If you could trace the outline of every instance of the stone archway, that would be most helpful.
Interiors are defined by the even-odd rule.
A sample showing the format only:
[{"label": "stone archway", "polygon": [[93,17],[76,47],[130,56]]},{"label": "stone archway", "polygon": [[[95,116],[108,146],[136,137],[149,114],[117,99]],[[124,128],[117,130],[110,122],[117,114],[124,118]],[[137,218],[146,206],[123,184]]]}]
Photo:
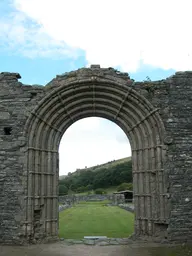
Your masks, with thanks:
[{"label": "stone archway", "polygon": [[61,138],[68,127],[76,121],[86,117],[102,117],[112,121],[118,125],[127,135],[131,145],[132,151],[134,186],[135,214],[135,236],[153,236],[163,232],[164,237],[168,224],[167,195],[164,171],[164,165],[166,149],[164,143],[165,129],[158,112],[159,108],[154,108],[151,103],[134,89],[133,83],[127,75],[112,71],[113,75],[111,75],[111,70],[107,69],[98,70],[93,68],[92,70],[82,70],[70,73],[65,76],[59,76],[46,86],[46,91],[45,95],[35,108],[32,110],[25,126],[25,135],[27,139],[26,161],[27,175],[26,189],[27,193],[25,200],[25,220],[23,223],[24,236],[29,239],[52,239],[57,237],[58,233],[58,172],[58,149]]}]

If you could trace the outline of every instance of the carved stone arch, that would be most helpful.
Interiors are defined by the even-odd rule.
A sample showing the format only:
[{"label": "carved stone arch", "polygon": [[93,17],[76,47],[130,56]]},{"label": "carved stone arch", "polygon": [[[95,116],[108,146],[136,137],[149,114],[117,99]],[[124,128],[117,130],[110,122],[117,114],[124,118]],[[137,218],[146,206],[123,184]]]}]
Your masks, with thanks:
[{"label": "carved stone arch", "polygon": [[60,141],[67,128],[75,122],[86,117],[102,117],[112,121],[118,125],[126,134],[130,142],[132,150],[133,173],[134,185],[135,219],[135,236],[154,236],[159,230],[159,226],[163,227],[166,231],[168,218],[167,203],[167,198],[164,174],[164,163],[166,147],[164,144],[165,130],[157,109],[145,98],[133,89],[129,81],[118,77],[112,78],[108,76],[92,76],[91,73],[85,77],[68,77],[64,79],[60,77],[56,78],[51,84],[47,86],[46,95],[31,113],[25,126],[25,133],[28,139],[28,144],[26,153],[28,178],[27,185],[26,208],[25,221],[23,227],[26,236],[30,239],[44,239],[57,237],[58,233],[58,156],[58,149]]}]

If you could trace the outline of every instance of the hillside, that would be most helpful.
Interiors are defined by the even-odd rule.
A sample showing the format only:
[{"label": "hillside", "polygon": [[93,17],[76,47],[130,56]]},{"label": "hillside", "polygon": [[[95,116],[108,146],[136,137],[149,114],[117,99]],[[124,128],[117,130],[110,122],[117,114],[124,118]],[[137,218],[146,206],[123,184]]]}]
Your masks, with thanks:
[{"label": "hillside", "polygon": [[60,180],[64,179],[67,175],[60,175],[59,177],[59,181]]},{"label": "hillside", "polygon": [[79,169],[73,173],[70,173],[65,177],[59,181],[60,188],[63,192],[61,193],[67,193],[67,191],[71,190],[75,192],[80,192],[89,191],[93,189],[102,188],[109,188],[113,186],[117,186],[124,182],[131,183],[132,183],[132,170],[131,157],[126,157],[128,158],[124,158],[117,160],[105,163],[105,164],[94,166],[89,168]]},{"label": "hillside", "polygon": [[127,158],[123,158],[116,160],[115,160],[99,165],[93,166],[88,168],[78,169],[77,172],[80,172],[85,170],[96,171],[100,169],[101,168],[112,168],[110,167],[115,166],[117,165],[131,160],[131,157],[125,157]]},{"label": "hillside", "polygon": [[115,160],[102,164],[86,168],[81,169],[77,169],[75,172],[71,173],[68,175],[63,175],[59,176],[59,180],[61,180],[69,176],[72,177],[78,175],[82,172],[87,171],[94,171],[92,172],[100,170],[102,168],[110,168],[112,167],[120,164],[123,163],[130,161],[131,161],[131,157],[125,157],[127,158],[123,158],[116,160]]}]

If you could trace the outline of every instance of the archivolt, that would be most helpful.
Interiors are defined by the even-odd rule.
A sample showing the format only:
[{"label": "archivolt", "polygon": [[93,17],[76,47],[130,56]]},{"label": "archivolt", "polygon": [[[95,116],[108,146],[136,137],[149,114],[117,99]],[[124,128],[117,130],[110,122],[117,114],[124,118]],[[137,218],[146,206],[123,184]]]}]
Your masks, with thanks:
[{"label": "archivolt", "polygon": [[[163,173],[163,163],[165,147],[163,142],[164,138],[164,128],[158,112],[146,99],[130,87],[126,85],[106,79],[87,79],[80,80],[61,85],[49,91],[46,96],[31,113],[26,125],[25,131],[28,137],[28,148],[27,152],[28,166],[28,193],[26,203],[26,236],[33,236],[37,234],[45,234],[45,236],[53,236],[57,235],[57,194],[58,172],[58,149],[61,138],[68,127],[76,121],[86,117],[96,116],[105,118],[114,122],[123,130],[128,137],[132,148],[132,156],[134,179],[134,190],[136,221],[135,222],[135,232],[140,235],[143,234],[151,235],[155,233],[155,223],[166,223],[167,217],[165,191],[166,191]],[[37,229],[35,225],[35,214],[40,212],[40,217],[41,226]]]}]

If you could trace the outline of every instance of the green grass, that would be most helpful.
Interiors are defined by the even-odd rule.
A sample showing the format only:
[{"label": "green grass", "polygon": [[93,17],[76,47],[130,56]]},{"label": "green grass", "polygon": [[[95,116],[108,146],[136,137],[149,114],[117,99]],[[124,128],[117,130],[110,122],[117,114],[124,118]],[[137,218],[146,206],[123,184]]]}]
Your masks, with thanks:
[{"label": "green grass", "polygon": [[117,187],[119,186],[115,186],[107,188],[104,190],[108,193],[106,194],[112,194],[113,192],[117,192]]},{"label": "green grass", "polygon": [[81,203],[60,213],[59,226],[59,236],[67,239],[71,238],[72,239],[80,239],[86,236],[98,236],[117,237],[121,238],[122,237],[127,237],[133,233],[134,227],[134,216],[133,214],[115,206],[105,206],[105,203],[101,202],[81,202]]},{"label": "green grass", "polygon": [[108,204],[112,202],[109,200],[105,200],[101,201],[80,201],[78,205],[76,206],[79,207],[79,205],[83,205],[88,207],[91,206],[95,206],[93,205],[98,206],[98,205],[101,206],[106,206],[104,205]]}]

